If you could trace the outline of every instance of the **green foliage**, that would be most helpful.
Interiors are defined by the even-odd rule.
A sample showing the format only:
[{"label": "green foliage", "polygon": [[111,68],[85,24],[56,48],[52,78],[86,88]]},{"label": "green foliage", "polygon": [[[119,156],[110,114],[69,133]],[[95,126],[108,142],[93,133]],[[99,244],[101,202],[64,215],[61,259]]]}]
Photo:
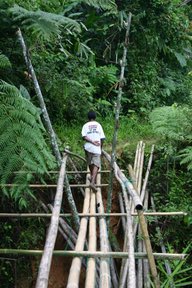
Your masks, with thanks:
[{"label": "green foliage", "polygon": [[192,131],[191,118],[192,112],[190,108],[186,107],[182,107],[175,105],[171,105],[173,106],[166,106],[154,109],[150,114],[150,121],[153,127],[154,131],[162,137],[166,139],[171,140],[183,141],[190,138],[192,136],[190,136]]},{"label": "green foliage", "polygon": [[190,146],[187,147],[179,152],[179,158],[182,158],[181,163],[182,164],[188,164],[187,166],[188,170],[192,170],[192,147]]},{"label": "green foliage", "polygon": [[6,196],[13,198],[15,201],[19,201],[20,206],[27,206],[27,198],[30,196],[34,197],[27,185],[33,177],[30,172],[24,173],[14,173],[17,171],[35,171],[40,175],[46,173],[48,169],[54,167],[54,159],[44,139],[45,131],[41,122],[38,109],[28,100],[22,97],[19,90],[16,87],[5,82],[0,82],[0,89],[1,107],[0,112],[0,131],[1,135],[0,146],[0,178],[1,184],[12,183],[20,185],[10,188],[11,189],[2,188],[2,190]]},{"label": "green foliage", "polygon": [[0,53],[0,69],[7,68],[11,67],[11,64],[8,58],[9,57],[7,57],[4,55]]},{"label": "green foliage", "polygon": [[[192,267],[187,267],[187,258],[184,258],[186,259],[182,261],[180,260],[174,260],[168,263],[171,265],[172,272],[169,276],[167,273],[164,267],[164,263],[158,261],[158,268],[162,274],[162,278],[165,278],[164,283],[162,280],[161,287],[162,288],[167,288],[171,286],[171,283],[173,283],[175,287],[183,287],[187,286],[188,287],[192,285],[192,281],[191,276]],[[184,254],[188,252],[190,247],[189,245],[183,252]],[[173,251],[169,251],[169,253],[173,253]]]},{"label": "green foliage", "polygon": [[115,9],[116,11],[116,5],[114,0],[82,0],[84,1],[80,0],[73,0],[73,2],[87,4],[96,8],[100,8],[106,10],[110,10]]},{"label": "green foliage", "polygon": [[14,19],[16,21],[21,21],[22,24],[25,25],[26,29],[31,31],[31,32],[35,34],[36,37],[39,37],[45,40],[50,40],[51,37],[60,35],[63,28],[65,28],[65,32],[68,34],[76,33],[80,33],[81,32],[81,28],[80,24],[76,21],[68,17],[62,16],[64,15],[59,15],[38,10],[39,11],[29,11],[17,5],[13,5],[15,6],[9,9],[13,14],[15,16]]}]

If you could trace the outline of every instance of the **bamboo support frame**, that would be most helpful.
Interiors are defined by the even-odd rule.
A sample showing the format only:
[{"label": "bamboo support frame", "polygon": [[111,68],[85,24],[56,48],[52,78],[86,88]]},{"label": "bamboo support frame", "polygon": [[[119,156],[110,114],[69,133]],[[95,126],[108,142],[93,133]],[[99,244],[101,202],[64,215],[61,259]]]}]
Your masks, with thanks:
[{"label": "bamboo support frame", "polygon": [[52,215],[50,224],[46,240],[43,254],[41,260],[38,273],[36,285],[36,288],[44,288],[48,287],[49,272],[50,270],[53,252],[56,240],[59,222],[59,215],[61,207],[62,200],[63,194],[63,186],[65,174],[65,170],[67,157],[65,154],[62,162],[59,176],[57,185],[57,189],[55,197]]}]

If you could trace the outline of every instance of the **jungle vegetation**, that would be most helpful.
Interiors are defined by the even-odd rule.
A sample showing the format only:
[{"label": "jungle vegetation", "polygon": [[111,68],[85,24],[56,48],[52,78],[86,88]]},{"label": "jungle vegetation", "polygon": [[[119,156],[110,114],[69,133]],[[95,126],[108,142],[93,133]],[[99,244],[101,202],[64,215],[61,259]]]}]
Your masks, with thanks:
[{"label": "jungle vegetation", "polygon": [[[168,247],[172,251],[182,251],[191,244],[192,232],[192,179],[191,175],[192,169],[192,65],[192,6],[191,1],[177,0],[128,0],[83,0],[0,0],[0,7],[0,143],[0,184],[13,183],[21,185],[8,189],[2,187],[0,197],[1,212],[7,211],[12,212],[36,211],[40,210],[37,191],[32,190],[27,186],[34,181],[46,182],[49,176],[48,171],[56,168],[56,163],[42,117],[42,113],[30,74],[26,66],[16,32],[20,28],[28,48],[28,53],[33,64],[50,118],[57,135],[61,152],[68,145],[73,152],[83,155],[82,142],[80,135],[81,127],[86,120],[87,110],[92,109],[97,111],[98,117],[106,131],[106,149],[110,152],[114,118],[114,113],[119,75],[119,62],[122,56],[122,48],[124,36],[124,24],[130,11],[133,15],[131,25],[120,118],[120,128],[118,134],[117,160],[126,168],[126,163],[132,161],[137,141],[143,139],[149,146],[155,142],[155,154],[149,189],[154,194],[157,211],[184,211],[189,213],[184,219],[162,220],[162,232],[166,243],[173,243]],[[39,235],[35,236],[37,221],[26,220],[18,224],[5,218],[0,229],[2,248],[17,247],[31,249],[43,239],[44,229],[40,229]],[[3,261],[0,265],[1,282],[8,288],[13,284],[11,264]],[[27,171],[27,174],[18,173],[14,171]],[[25,225],[25,233],[19,233]],[[188,267],[192,260],[188,259]],[[36,176],[31,171],[36,172]]]}]

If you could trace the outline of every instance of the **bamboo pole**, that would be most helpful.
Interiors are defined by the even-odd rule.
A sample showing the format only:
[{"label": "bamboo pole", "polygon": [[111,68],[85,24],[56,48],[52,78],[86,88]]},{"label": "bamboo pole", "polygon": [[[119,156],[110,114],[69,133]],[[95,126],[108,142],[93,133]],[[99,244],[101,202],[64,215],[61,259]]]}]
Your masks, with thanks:
[{"label": "bamboo pole", "polygon": [[[75,172],[76,170],[76,173],[74,175],[75,179],[78,185],[79,184],[80,184],[79,180],[82,179],[82,175],[80,175],[77,171],[79,170],[76,168],[76,164],[75,166],[73,159],[72,161],[71,157],[69,157],[69,161],[71,165]],[[83,197],[84,197],[85,193],[82,187],[81,186],[80,190]]]},{"label": "bamboo pole", "polygon": [[[76,171],[66,171],[66,174],[77,174],[75,173],[83,174],[87,174],[87,171],[85,170],[78,171],[78,170]],[[36,174],[38,172],[34,171],[15,171],[14,174],[21,174],[32,173]],[[109,173],[111,171],[109,170],[102,170],[100,171],[99,169],[98,174],[102,173],[101,174],[105,173]],[[49,174],[59,174],[59,170],[57,171],[48,171]],[[123,168],[121,171],[124,172]]]},{"label": "bamboo pole", "polygon": [[63,186],[65,173],[66,161],[67,157],[65,154],[62,162],[59,176],[57,185],[57,189],[55,197],[53,210],[51,220],[46,240],[43,254],[41,260],[38,273],[36,285],[36,288],[46,288],[48,285],[49,274],[52,258],[54,248],[57,235],[58,228],[59,222],[59,215],[61,207],[62,200],[63,194]]},{"label": "bamboo pole", "polygon": [[[72,288],[79,287],[79,280],[81,268],[81,264],[82,258],[78,257],[74,257],[76,258],[73,258],[70,270],[68,279],[67,288]],[[75,247],[75,251],[82,251],[84,248],[86,237],[88,220],[87,217],[83,217],[80,222],[80,224],[78,236],[77,241]],[[85,189],[85,196],[83,208],[83,213],[85,213],[89,212],[90,206],[90,188],[86,188],[88,189]],[[87,181],[85,182],[88,182],[88,177],[87,175]]]},{"label": "bamboo pole", "polygon": [[[58,186],[55,184],[29,184],[28,186],[31,188],[55,188]],[[81,187],[85,188],[89,188],[89,184],[68,184],[70,183],[66,184],[65,182],[65,186],[69,186],[69,188],[81,188]],[[0,184],[0,187],[17,187],[21,185],[22,184]],[[109,185],[107,184],[98,184],[100,185],[96,185],[96,187],[106,187]]]},{"label": "bamboo pole", "polygon": [[27,48],[23,37],[20,29],[18,29],[16,34],[17,34],[19,42],[20,42],[23,51],[23,55],[28,69],[33,81],[35,90],[40,104],[41,110],[43,116],[44,122],[48,131],[50,138],[53,150],[54,153],[56,158],[59,165],[61,164],[61,155],[59,150],[58,145],[56,138],[56,135],[53,129],[49,116],[40,87],[34,70],[31,60],[29,56],[29,53]]},{"label": "bamboo pole", "polygon": [[113,180],[113,167],[116,160],[116,149],[117,137],[119,125],[119,118],[120,114],[121,100],[123,91],[122,90],[125,82],[124,75],[126,63],[127,54],[129,39],[129,34],[131,23],[131,19],[132,15],[130,12],[126,23],[125,24],[126,31],[125,36],[123,54],[122,60],[120,62],[121,69],[119,82],[118,89],[117,99],[116,103],[115,120],[113,138],[112,143],[111,162],[111,170],[109,180],[109,185],[107,201],[107,212],[110,213],[111,211],[112,200]]},{"label": "bamboo pole", "polygon": [[134,166],[133,170],[134,168],[134,172],[135,174],[137,163],[138,159],[137,161],[138,157],[139,143],[138,141],[135,155]]},{"label": "bamboo pole", "polygon": [[[130,196],[132,197],[135,207],[136,210],[141,210],[143,209],[143,205],[142,204],[139,196],[135,190],[133,186],[130,182],[125,176],[124,174],[119,168],[117,164],[118,163],[114,163],[114,170],[116,170],[119,177],[123,183]],[[108,160],[110,164],[111,158],[109,154],[103,150],[103,154],[107,160]]]},{"label": "bamboo pole", "polygon": [[[58,167],[60,167],[62,160],[57,141],[55,132],[54,132],[44,100],[35,72],[29,55],[28,50],[26,45],[22,34],[20,28],[19,28],[16,33],[18,37],[18,39],[21,45],[25,62],[30,74],[31,74],[34,85],[34,88],[36,92],[39,102],[43,117],[46,129],[47,129],[50,139],[53,152],[57,161]],[[67,176],[65,174],[65,180],[67,197],[69,202],[69,205],[71,209],[74,216],[74,222],[76,227],[78,226],[79,220],[78,218],[76,206],[69,185]]]},{"label": "bamboo pole", "polygon": [[[119,193],[118,198],[119,196],[119,202],[121,213],[123,213],[128,214],[126,213],[125,212],[123,201],[122,195]],[[124,216],[123,218],[123,214],[121,217],[122,225],[124,233],[125,233],[126,229],[126,220]],[[114,216],[114,213],[113,214]]]},{"label": "bamboo pole", "polygon": [[[120,288],[123,288],[126,280],[125,271],[127,271],[127,267],[128,269],[128,279],[127,277],[128,286],[133,288],[136,287],[135,278],[135,265],[134,252],[133,237],[132,224],[130,211],[130,207],[125,187],[123,182],[118,175],[117,170],[117,165],[115,168],[115,176],[118,181],[120,184],[122,189],[122,193],[124,197],[125,208],[127,213],[127,224],[125,236],[124,247],[124,252],[127,248],[129,256],[129,261],[122,261],[122,262],[119,285]],[[127,247],[128,244],[128,249]],[[129,262],[129,267],[128,265]]]},{"label": "bamboo pole", "polygon": [[[110,288],[111,286],[111,278],[109,264],[109,259],[101,259],[100,264],[100,288]],[[109,248],[108,237],[106,220],[103,218],[99,218],[99,222],[100,240],[100,248],[103,254],[104,253],[109,253]],[[101,190],[102,189],[98,188],[96,194],[97,208],[98,206],[98,213],[104,213],[103,201],[102,200]],[[99,173],[97,176],[97,183],[100,183],[101,181],[101,177]]]},{"label": "bamboo pole", "polygon": [[139,143],[138,149],[138,153],[136,166],[136,170],[134,171],[136,182],[136,187],[138,187],[139,173],[140,166],[141,156],[141,152],[143,143],[141,140]]},{"label": "bamboo pole", "polygon": [[[155,221],[157,226],[156,225],[156,229],[157,233],[161,248],[162,253],[166,253],[166,249],[164,244],[163,242],[163,238],[161,232],[161,231],[158,225],[158,221],[156,217]],[[165,267],[168,275],[171,275],[172,273],[172,272],[169,261],[167,260],[165,260]],[[151,202],[152,208],[155,212],[155,205],[153,197],[151,195]],[[170,286],[171,288],[175,288],[175,285],[173,280],[170,281]]]},{"label": "bamboo pole", "polygon": [[[85,288],[95,288],[96,264],[96,262],[94,258],[90,258],[88,259],[86,275]],[[89,222],[89,245],[88,250],[91,251],[96,251],[96,243],[97,239],[96,234],[96,218],[94,217],[90,217]],[[96,211],[96,196],[94,192],[92,190],[91,192],[90,211],[90,213],[95,213]]]},{"label": "bamboo pole", "polygon": [[[74,251],[67,250],[69,251],[59,250],[54,250],[52,254],[56,256],[71,257],[84,257],[99,258],[103,259],[112,257],[113,258],[128,258],[129,256],[127,252],[108,252],[98,251],[94,252],[86,251]],[[0,254],[21,255],[27,255],[40,256],[43,254],[43,250],[32,250],[16,249],[12,249],[0,248]],[[161,253],[152,253],[156,260],[157,259],[165,259],[174,260],[178,259],[179,260],[183,260],[186,258],[187,254],[183,254]],[[141,259],[147,258],[147,253],[141,253],[135,252],[134,255],[135,259],[136,259],[143,258]]]},{"label": "bamboo pole", "polygon": [[[144,287],[149,288],[150,288],[150,284],[149,277],[150,274],[149,265],[148,259],[143,259],[143,277]],[[144,201],[144,209],[148,209],[149,207],[148,208],[149,204],[148,206],[149,198],[149,193],[147,189],[146,191]],[[142,252],[146,252],[144,241],[142,241],[142,245],[143,247]]]},{"label": "bamboo pole", "polygon": [[141,154],[140,163],[140,167],[138,177],[138,181],[137,190],[140,196],[141,192],[142,178],[143,171],[144,157],[145,142],[144,144],[143,142],[141,149]]},{"label": "bamboo pole", "polygon": [[154,145],[152,145],[149,159],[146,172],[142,188],[141,193],[141,201],[143,201],[145,193],[145,192],[147,185],[150,171],[152,163],[154,150]]},{"label": "bamboo pole", "polygon": [[152,276],[154,282],[155,288],[160,288],[160,282],[158,276],[155,262],[154,257],[152,250],[151,244],[148,232],[147,225],[145,221],[145,218],[143,214],[143,211],[138,211],[139,221],[142,232],[142,233],[144,240],[146,250],[148,257],[149,264]]},{"label": "bamboo pole", "polygon": [[[50,218],[53,215],[49,213],[0,213],[0,218],[4,218],[9,217],[15,218],[38,217]],[[126,217],[128,213],[124,212],[120,212],[122,213],[99,213],[101,214],[95,213],[78,213],[78,216],[81,217],[95,217],[99,218],[104,217]],[[185,216],[188,214],[185,212],[179,211],[181,212],[143,212],[144,216],[149,216],[154,217],[158,216],[162,217],[171,216]],[[70,213],[60,213],[60,217],[72,217],[72,214]],[[137,216],[139,215],[135,212],[136,213],[131,213],[131,216]]]}]

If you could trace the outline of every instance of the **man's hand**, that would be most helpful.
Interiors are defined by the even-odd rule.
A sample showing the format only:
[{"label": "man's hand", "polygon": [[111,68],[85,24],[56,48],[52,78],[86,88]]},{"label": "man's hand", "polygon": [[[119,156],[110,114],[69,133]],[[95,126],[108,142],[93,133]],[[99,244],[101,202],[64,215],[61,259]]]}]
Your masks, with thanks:
[{"label": "man's hand", "polygon": [[101,146],[100,141],[92,141],[92,144],[96,146],[100,146],[100,144]]}]

